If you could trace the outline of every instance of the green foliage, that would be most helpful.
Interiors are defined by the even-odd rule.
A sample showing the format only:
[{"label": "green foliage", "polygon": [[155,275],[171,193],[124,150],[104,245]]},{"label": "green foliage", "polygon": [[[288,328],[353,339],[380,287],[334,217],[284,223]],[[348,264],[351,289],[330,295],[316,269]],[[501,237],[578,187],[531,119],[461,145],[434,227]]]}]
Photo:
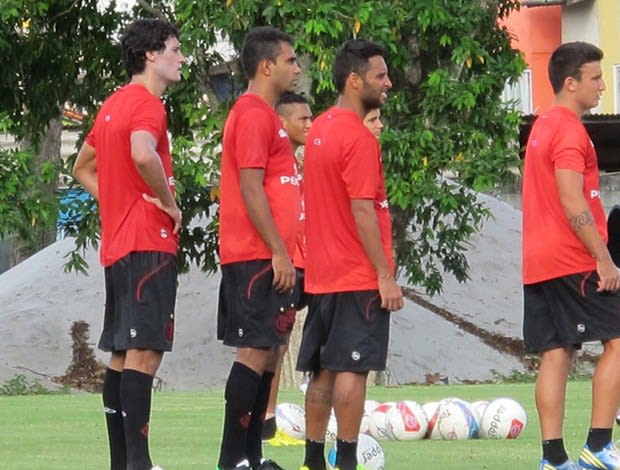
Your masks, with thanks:
[{"label": "green foliage", "polygon": [[[469,240],[480,228],[489,215],[488,209],[477,200],[476,193],[510,181],[519,165],[518,148],[518,115],[502,106],[500,95],[505,83],[517,79],[525,66],[520,54],[510,48],[510,36],[496,20],[519,6],[517,1],[490,0],[482,2],[419,0],[397,0],[389,2],[389,9],[383,1],[323,1],[287,2],[279,0],[228,0],[224,9],[220,2],[199,2],[176,0],[176,18],[183,27],[184,44],[199,45],[188,52],[196,59],[220,32],[238,50],[246,31],[253,26],[270,24],[286,31],[295,38],[297,54],[310,59],[307,73],[312,81],[311,92],[316,113],[331,105],[336,98],[330,70],[337,49],[347,38],[360,37],[374,40],[386,46],[393,88],[384,112],[387,128],[382,139],[387,185],[394,221],[395,248],[399,265],[410,283],[422,285],[430,295],[441,290],[443,276],[447,271],[463,282],[467,278],[468,266],[466,255]],[[203,145],[204,154],[216,155],[218,141]],[[218,112],[218,106],[210,101],[204,105],[210,111]],[[206,58],[195,62],[213,64]]]},{"label": "green foliage", "polygon": [[[384,112],[387,128],[382,139],[384,163],[394,222],[395,249],[399,266],[410,283],[423,286],[430,295],[441,290],[443,277],[447,272],[462,281],[467,280],[468,266],[466,255],[468,243],[490,214],[475,194],[511,180],[518,165],[518,116],[500,103],[500,95],[506,81],[515,81],[525,66],[519,53],[511,49],[509,34],[496,21],[518,7],[518,0],[486,0],[478,2],[447,0],[337,1],[232,0],[208,2],[185,0],[138,2],[135,16],[160,15],[181,25],[183,50],[188,59],[183,82],[172,87],[166,101],[169,110],[179,202],[186,223],[179,260],[182,270],[195,263],[207,271],[216,268],[218,167],[222,127],[230,102],[220,103],[215,92],[214,67],[231,78],[237,91],[241,83],[236,60],[227,62],[214,47],[218,39],[228,41],[237,52],[246,33],[253,26],[272,24],[295,37],[297,53],[310,65],[306,68],[315,114],[329,107],[336,99],[330,71],[337,48],[353,36],[370,39],[385,45],[393,88]],[[89,109],[91,118],[95,107],[121,79],[118,63],[118,46],[106,38],[115,37],[128,19],[114,12],[112,7],[98,12],[95,0],[49,2],[5,0],[0,29],[0,52],[5,52],[7,68],[0,72],[0,96],[11,96],[11,117],[23,123],[19,132],[40,132],[39,125],[51,116],[51,103],[71,102]],[[78,235],[76,251],[70,255],[70,268],[85,269],[79,250],[97,242],[97,223],[88,215],[73,232]],[[41,102],[41,120],[22,113],[36,107],[26,90],[46,90],[54,99]],[[18,73],[18,67],[35,71],[36,87]],[[24,17],[32,18],[27,32],[20,25]],[[74,86],[78,76],[82,87]]]},{"label": "green foliage", "polygon": [[0,238],[16,234],[24,241],[34,242],[33,238],[38,229],[55,223],[57,207],[54,201],[49,199],[41,188],[42,184],[49,183],[55,180],[57,173],[55,166],[51,164],[46,164],[37,169],[35,156],[32,151],[10,150],[6,151],[0,150]]},{"label": "green foliage", "polygon": [[51,390],[45,387],[41,384],[40,380],[36,380],[29,382],[24,375],[18,373],[14,378],[7,380],[4,384],[0,386],[0,396],[11,396],[34,395],[44,395],[64,393],[68,393],[68,389]]}]

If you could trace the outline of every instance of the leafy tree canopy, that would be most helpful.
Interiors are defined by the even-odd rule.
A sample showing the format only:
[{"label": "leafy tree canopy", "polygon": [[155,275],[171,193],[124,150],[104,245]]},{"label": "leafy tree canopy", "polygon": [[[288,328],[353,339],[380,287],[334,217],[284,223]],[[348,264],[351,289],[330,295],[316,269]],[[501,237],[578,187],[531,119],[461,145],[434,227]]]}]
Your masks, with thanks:
[{"label": "leafy tree canopy", "polygon": [[[331,65],[338,47],[346,40],[355,37],[370,39],[385,45],[393,87],[383,113],[387,127],[382,137],[383,157],[394,224],[395,246],[398,264],[410,283],[423,286],[430,294],[441,291],[442,277],[447,271],[462,281],[467,279],[467,242],[480,228],[490,212],[477,200],[476,191],[488,190],[511,179],[518,165],[518,114],[507,109],[499,98],[505,83],[519,77],[525,65],[519,53],[511,48],[509,34],[497,21],[518,7],[518,0],[443,0],[341,1],[229,0],[217,2],[196,2],[192,0],[138,2],[135,13],[143,16],[161,15],[181,26],[183,51],[189,58],[183,83],[173,86],[166,99],[170,114],[170,128],[175,138],[175,167],[180,204],[189,225],[183,232],[180,262],[186,268],[193,261],[206,270],[215,270],[217,241],[216,204],[221,131],[230,101],[221,101],[221,77],[229,77],[236,91],[244,87],[234,60],[226,61],[214,47],[219,38],[229,42],[237,52],[247,31],[254,26],[270,24],[286,31],[295,38],[297,54],[303,58],[315,114],[328,107],[337,97],[331,79]],[[81,60],[79,69],[99,80],[118,82],[121,75],[117,61],[109,59],[117,46],[99,36],[95,46],[75,35],[75,54],[67,59],[61,46],[57,50],[61,65],[72,58]],[[82,101],[65,96],[56,97],[82,106],[91,105],[104,98],[110,87],[92,80],[82,92],[91,98]],[[65,2],[77,6],[76,21],[89,25],[97,15],[107,18],[109,12],[96,12],[92,2]],[[83,218],[78,247],[96,239],[96,225],[90,217]],[[110,48],[110,54],[96,54],[99,48]],[[4,29],[0,38],[0,51],[7,35]],[[80,268],[78,255],[73,257],[73,267]],[[31,102],[21,109],[37,109]],[[29,2],[34,5],[61,2]],[[0,112],[7,109],[2,98]],[[82,60],[79,52],[89,50]]]}]

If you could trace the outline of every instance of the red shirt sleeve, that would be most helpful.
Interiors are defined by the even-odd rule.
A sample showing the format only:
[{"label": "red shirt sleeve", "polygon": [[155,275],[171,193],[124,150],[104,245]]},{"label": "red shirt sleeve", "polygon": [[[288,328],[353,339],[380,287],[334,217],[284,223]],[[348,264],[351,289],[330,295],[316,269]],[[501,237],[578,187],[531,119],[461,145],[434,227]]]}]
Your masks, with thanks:
[{"label": "red shirt sleeve", "polygon": [[136,110],[132,117],[130,128],[130,133],[138,131],[149,131],[158,142],[165,129],[165,110],[162,103],[157,99],[150,100],[145,100],[138,105]]},{"label": "red shirt sleeve", "polygon": [[342,176],[348,192],[350,199],[374,199],[377,193],[377,188],[379,183],[378,179],[380,174],[380,160],[378,143],[375,137],[369,132],[352,136],[354,142],[349,147],[349,152],[344,156]]},{"label": "red shirt sleeve", "polygon": [[238,118],[235,139],[236,156],[239,169],[248,168],[266,168],[269,157],[269,150],[274,130],[272,120],[272,116],[270,116],[263,110],[259,108],[250,108]]},{"label": "red shirt sleeve", "polygon": [[571,127],[563,129],[555,135],[556,141],[551,159],[556,169],[565,169],[583,173],[585,169],[585,158],[588,150],[584,148],[584,145],[590,145],[590,139],[583,136],[579,129]]}]

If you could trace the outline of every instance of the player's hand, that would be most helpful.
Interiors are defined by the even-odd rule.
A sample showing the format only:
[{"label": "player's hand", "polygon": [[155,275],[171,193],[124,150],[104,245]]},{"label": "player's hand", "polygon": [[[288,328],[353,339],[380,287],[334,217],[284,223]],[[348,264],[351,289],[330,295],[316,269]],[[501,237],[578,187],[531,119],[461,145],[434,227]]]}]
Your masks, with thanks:
[{"label": "player's hand", "polygon": [[597,262],[597,271],[599,278],[597,292],[607,291],[617,291],[620,287],[620,272],[611,259]]},{"label": "player's hand", "polygon": [[379,291],[381,299],[381,307],[390,311],[400,310],[404,305],[403,295],[400,288],[392,276],[386,277],[379,276],[378,283]]},{"label": "player's hand", "polygon": [[278,293],[283,293],[291,290],[294,288],[296,280],[296,274],[295,269],[290,259],[287,254],[281,255],[277,254],[273,254],[272,259],[272,266],[274,274],[273,285],[275,289]]},{"label": "player's hand", "polygon": [[182,222],[182,214],[175,202],[172,206],[164,206],[159,198],[152,197],[144,193],[143,196],[144,200],[154,205],[167,214],[171,217],[174,223],[174,227],[173,231],[174,235],[178,235],[181,228]]}]

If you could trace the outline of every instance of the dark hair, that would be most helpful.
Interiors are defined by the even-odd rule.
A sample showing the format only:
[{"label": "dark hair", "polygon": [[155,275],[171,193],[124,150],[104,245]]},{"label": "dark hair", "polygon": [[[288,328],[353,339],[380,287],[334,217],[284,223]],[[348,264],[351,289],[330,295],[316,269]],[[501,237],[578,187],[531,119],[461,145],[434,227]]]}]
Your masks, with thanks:
[{"label": "dark hair", "polygon": [[581,80],[581,67],[587,63],[600,61],[603,57],[603,52],[597,47],[591,44],[584,42],[570,42],[559,46],[553,53],[548,65],[548,74],[554,93],[557,94],[562,90],[566,78],[571,77],[579,81]]},{"label": "dark hair", "polygon": [[306,98],[304,94],[297,93],[293,92],[287,92],[280,96],[279,101],[275,104],[275,109],[278,114],[282,114],[282,109],[288,105],[293,104],[308,104],[308,100]]},{"label": "dark hair", "polygon": [[253,28],[246,36],[240,52],[240,61],[247,78],[251,80],[255,77],[259,63],[264,60],[268,60],[274,63],[281,50],[280,42],[286,42],[293,46],[293,41],[290,36],[278,29],[267,26]]},{"label": "dark hair", "polygon": [[349,75],[354,72],[363,77],[368,70],[369,66],[369,58],[379,56],[383,57],[385,54],[385,49],[381,46],[371,41],[360,39],[346,41],[337,53],[333,68],[333,77],[334,83],[338,92],[342,93],[345,87],[346,81]]},{"label": "dark hair", "polygon": [[172,37],[179,38],[179,32],[177,28],[167,21],[159,19],[140,19],[129,25],[124,32],[121,40],[122,50],[122,58],[123,64],[129,76],[142,73],[145,69],[146,57],[146,52],[157,51],[161,51],[165,49],[165,41]]}]

